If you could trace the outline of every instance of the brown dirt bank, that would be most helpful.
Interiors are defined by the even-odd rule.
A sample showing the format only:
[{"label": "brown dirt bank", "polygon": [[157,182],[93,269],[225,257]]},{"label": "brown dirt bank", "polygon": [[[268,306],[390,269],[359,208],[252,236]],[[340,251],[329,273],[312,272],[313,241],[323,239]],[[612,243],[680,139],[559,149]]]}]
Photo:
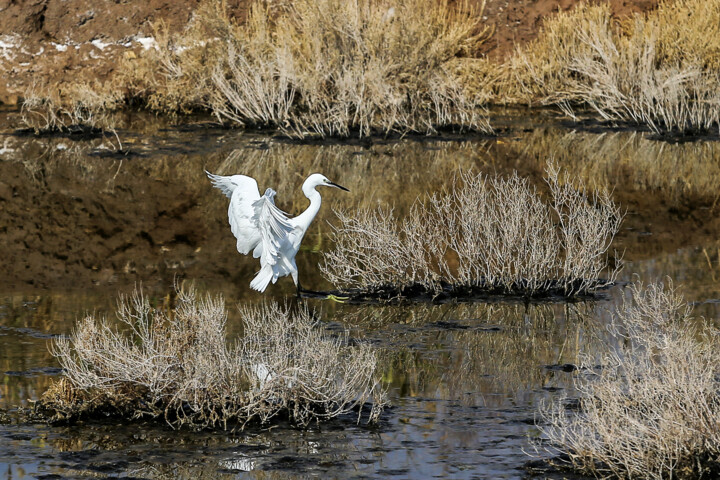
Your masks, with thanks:
[{"label": "brown dirt bank", "polygon": [[[14,104],[26,89],[34,83],[61,83],[71,78],[76,82],[81,81],[105,80],[117,72],[123,59],[141,55],[153,33],[152,23],[163,22],[172,31],[180,30],[187,24],[199,4],[200,0],[150,0],[142,2],[131,2],[124,0],[36,0],[21,2],[10,0],[0,0],[0,102]],[[515,47],[535,38],[544,19],[558,11],[570,9],[582,0],[488,0],[482,18],[495,29],[493,35],[485,45],[484,53],[493,58],[503,58]],[[613,12],[618,18],[655,8],[659,0],[610,0]],[[244,18],[249,2],[245,0],[226,0],[229,11],[235,18]]]}]

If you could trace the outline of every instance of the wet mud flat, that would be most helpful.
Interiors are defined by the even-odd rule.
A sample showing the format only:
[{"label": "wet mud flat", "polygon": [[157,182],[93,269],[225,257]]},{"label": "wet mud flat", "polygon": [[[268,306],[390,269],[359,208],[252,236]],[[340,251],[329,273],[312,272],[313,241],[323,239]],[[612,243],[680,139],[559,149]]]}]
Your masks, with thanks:
[{"label": "wet mud flat", "polygon": [[[444,141],[395,140],[366,145],[302,145],[259,134],[212,128],[205,123],[179,128],[139,118],[119,135],[133,155],[115,155],[106,138],[84,139],[18,137],[7,131],[0,138],[0,236],[9,259],[0,265],[0,477],[29,478],[127,477],[132,478],[222,478],[251,477],[412,478],[438,476],[457,478],[553,478],[554,474],[527,465],[539,434],[534,424],[536,408],[543,401],[571,393],[579,351],[602,355],[609,313],[625,295],[624,283],[637,274],[646,281],[668,276],[685,286],[686,298],[707,318],[720,318],[720,263],[717,240],[720,227],[713,195],[694,188],[717,173],[716,144],[668,146],[660,154],[651,141],[628,132],[570,132],[549,117],[525,117],[496,138]],[[297,187],[308,174],[319,170],[362,195],[328,197],[297,258],[302,284],[325,292],[331,289],[317,269],[334,217],[333,209],[393,204],[399,213],[406,212],[420,193],[442,189],[452,170],[471,168],[490,173],[512,173],[540,180],[548,155],[601,185],[612,187],[615,201],[629,210],[614,247],[624,252],[625,267],[618,283],[590,302],[437,302],[392,305],[339,303],[305,299],[320,312],[326,330],[350,328],[352,341],[369,342],[381,353],[381,372],[392,404],[377,427],[358,425],[350,417],[297,430],[286,425],[232,432],[190,432],[155,423],[132,423],[111,419],[58,426],[22,421],[17,408],[29,408],[61,373],[47,346],[54,337],[70,334],[75,322],[89,312],[112,316],[118,291],[128,293],[136,282],[143,282],[156,306],[172,303],[172,285],[178,278],[192,280],[208,292],[224,292],[229,305],[267,300],[292,301],[294,285],[281,279],[265,297],[249,291],[248,284],[257,267],[254,261],[238,255],[226,221],[227,206],[206,181],[203,169],[223,173],[246,173],[278,191],[278,204],[287,212],[297,212],[307,204]],[[630,164],[615,159],[645,151],[657,162]],[[694,162],[701,170],[683,163],[666,164],[665,155]],[[239,335],[237,315],[230,309],[229,329]],[[574,163],[560,154],[573,144]],[[683,172],[685,184],[665,172]],[[605,164],[592,154],[605,149]]]}]

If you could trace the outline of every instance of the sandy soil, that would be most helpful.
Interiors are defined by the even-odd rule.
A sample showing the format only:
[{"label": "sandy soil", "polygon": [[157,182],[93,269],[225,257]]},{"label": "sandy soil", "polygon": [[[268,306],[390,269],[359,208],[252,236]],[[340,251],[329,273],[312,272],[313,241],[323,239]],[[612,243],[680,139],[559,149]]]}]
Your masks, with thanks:
[{"label": "sandy soil", "polygon": [[[25,89],[37,81],[62,82],[67,78],[104,79],[116,69],[120,58],[134,55],[151,46],[154,23],[163,22],[172,30],[181,29],[186,25],[200,2],[196,0],[146,0],[141,2],[124,0],[29,0],[18,2],[14,0],[0,0],[0,103],[16,104]],[[482,18],[494,28],[493,36],[487,43],[485,53],[493,58],[502,58],[513,50],[514,46],[535,38],[544,18],[560,10],[568,10],[581,0],[487,0]],[[659,0],[609,0],[616,16],[620,17],[654,8]],[[248,0],[226,0],[232,16],[242,18],[247,10]]]}]

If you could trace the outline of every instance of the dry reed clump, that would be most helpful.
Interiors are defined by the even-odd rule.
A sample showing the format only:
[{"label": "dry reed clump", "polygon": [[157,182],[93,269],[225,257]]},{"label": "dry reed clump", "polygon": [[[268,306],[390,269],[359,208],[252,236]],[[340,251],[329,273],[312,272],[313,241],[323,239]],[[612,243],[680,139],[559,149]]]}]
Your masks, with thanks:
[{"label": "dry reed clump", "polygon": [[199,5],[190,22],[184,30],[177,34],[171,33],[166,25],[161,22],[153,25],[156,46],[136,58],[123,60],[123,68],[117,78],[117,82],[125,86],[130,97],[144,103],[150,110],[170,115],[191,113],[207,109],[213,94],[212,73],[215,66],[223,55],[223,39],[231,38],[232,24],[220,2],[207,1]]},{"label": "dry reed clump", "polygon": [[551,200],[546,204],[527,182],[516,175],[506,178],[461,173],[450,193],[436,194],[416,203],[406,218],[399,222],[390,210],[362,210],[354,218],[338,212],[341,224],[333,232],[334,249],[324,254],[321,270],[330,282],[343,289],[370,292],[388,290],[402,294],[418,289],[425,293],[497,293],[529,296],[555,294],[570,296],[587,294],[613,282],[619,267],[609,270],[607,281],[599,278],[608,268],[607,252],[624,216],[606,192],[587,194],[583,186],[576,190],[569,181],[561,180],[559,171],[551,165],[548,169],[547,183],[550,188]]},{"label": "dry reed clump", "polygon": [[[671,283],[666,289],[661,283],[645,286],[638,282],[632,286],[633,302],[626,302],[611,325],[611,330],[619,340],[602,361],[603,367],[577,377],[575,383],[581,399],[580,411],[567,412],[562,398],[542,410],[540,427],[550,444],[549,452],[567,454],[569,468],[598,477],[658,479],[675,478],[681,479],[714,478],[720,473],[720,380],[720,338],[716,327],[703,319],[691,319],[689,309]],[[595,365],[595,359],[586,359],[589,365]]]},{"label": "dry reed clump", "polygon": [[37,134],[52,133],[88,133],[94,130],[101,131],[114,131],[116,122],[113,113],[120,108],[124,100],[123,94],[118,91],[97,83],[72,83],[62,86],[58,85],[34,84],[24,92],[21,108],[21,117],[23,122]]},{"label": "dry reed clump", "polygon": [[346,2],[339,0],[280,2],[257,0],[252,5],[246,20],[241,25],[227,17],[222,4],[209,2],[199,9],[191,26],[178,38],[164,36],[153,63],[162,65],[163,74],[154,76],[148,87],[150,106],[167,110],[209,107],[218,119],[242,126],[275,127],[293,135],[347,136],[353,133],[364,136],[376,133],[432,132],[438,128],[455,127],[461,130],[491,131],[483,109],[481,95],[465,89],[453,65],[456,57],[473,52],[488,35],[479,23],[480,13],[464,3],[451,6],[447,1],[395,0]]},{"label": "dry reed clump", "polygon": [[657,11],[635,16],[620,26],[613,22],[608,4],[593,6],[584,5],[566,13],[560,13],[546,24],[539,38],[517,53],[508,63],[499,90],[506,92],[506,100],[558,105],[571,116],[575,105],[588,105],[606,120],[646,125],[657,134],[684,134],[720,130],[720,92],[716,87],[720,78],[720,0],[682,0],[678,2],[663,2]]},{"label": "dry reed clump", "polygon": [[63,420],[102,414],[110,414],[136,418],[164,418],[172,427],[189,426],[196,428],[238,426],[242,428],[250,421],[268,422],[277,417],[287,417],[295,424],[306,425],[312,421],[336,417],[359,407],[358,422],[364,403],[371,398],[374,402],[367,421],[376,421],[382,411],[385,397],[376,380],[376,355],[366,343],[349,348],[347,334],[331,337],[321,331],[306,308],[294,313],[275,304],[241,308],[245,336],[229,347],[225,332],[226,314],[222,297],[198,299],[194,290],[178,292],[177,304],[170,312],[153,309],[146,298],[137,292],[129,299],[120,299],[118,313],[123,329],[113,328],[108,321],[87,317],[80,322],[70,337],[57,339],[51,349],[65,371],[64,377],[46,392],[40,402],[41,409]]}]

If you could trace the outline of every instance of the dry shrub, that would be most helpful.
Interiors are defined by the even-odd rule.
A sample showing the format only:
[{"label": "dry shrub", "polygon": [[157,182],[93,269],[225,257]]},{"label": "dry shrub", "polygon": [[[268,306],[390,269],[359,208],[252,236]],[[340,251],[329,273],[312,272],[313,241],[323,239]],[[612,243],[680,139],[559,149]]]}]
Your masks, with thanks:
[{"label": "dry shrub", "polygon": [[659,134],[703,132],[720,128],[720,93],[716,87],[720,78],[717,34],[720,29],[720,0],[683,0],[677,3],[663,2],[658,11],[636,16],[620,26],[612,21],[609,4],[593,6],[584,5],[566,13],[561,13],[547,22],[538,39],[516,53],[506,66],[506,77],[500,83],[507,92],[506,99],[557,105],[573,116],[573,105],[582,104],[589,106],[607,120],[642,124]]},{"label": "dry shrub", "polygon": [[170,312],[151,308],[147,298],[136,292],[130,299],[120,299],[118,313],[123,329],[113,328],[108,321],[87,317],[80,322],[70,337],[57,339],[52,348],[66,375],[45,393],[39,405],[61,419],[107,413],[135,418],[146,417],[163,418],[174,427],[186,425],[197,428],[239,425],[241,429],[250,421],[268,422],[278,416],[285,416],[298,425],[343,414],[361,406],[371,397],[375,402],[367,420],[375,422],[384,407],[384,393],[375,382],[376,356],[366,343],[349,348],[347,332],[333,338],[322,332],[307,308],[294,313],[275,304],[241,308],[245,335],[229,347],[225,331],[226,314],[222,297],[198,299],[194,290],[180,290],[175,307]]},{"label": "dry shrub", "polygon": [[402,290],[420,285],[425,291],[440,292],[449,284],[453,289],[473,288],[516,294],[531,295],[558,292],[569,296],[588,293],[613,281],[618,269],[609,271],[609,280],[598,280],[607,267],[607,252],[623,217],[607,192],[588,194],[582,185],[578,190],[552,166],[547,169],[552,201],[545,203],[526,180],[515,175],[505,178],[461,173],[450,193],[436,194],[416,203],[407,217],[400,222],[389,210],[362,209],[354,218],[339,212],[340,224],[333,232],[334,249],[324,254],[321,270],[331,283],[346,289],[376,290],[390,286]]},{"label": "dry shrub", "polygon": [[573,59],[570,68],[583,79],[575,84],[571,94],[591,107],[606,120],[628,122],[646,125],[655,133],[685,133],[704,132],[716,129],[720,132],[720,92],[717,88],[720,78],[720,71],[705,71],[699,66],[691,63],[665,64],[658,65],[659,47],[656,35],[657,25],[655,21],[636,18],[630,37],[618,39],[596,30],[581,34],[581,40],[591,47],[591,51]]},{"label": "dry shrub", "polygon": [[290,134],[304,136],[310,133],[344,137],[356,131],[361,136],[379,133],[429,132],[441,127],[490,131],[478,95],[465,90],[452,64],[455,58],[473,52],[486,37],[486,30],[479,25],[480,13],[464,3],[452,6],[446,1],[396,0],[346,2],[339,0],[280,2],[258,0],[252,4],[247,20],[241,24],[229,19],[220,2],[208,3],[199,9],[191,25],[179,38],[161,36],[157,58],[150,62],[162,65],[163,75],[155,76],[149,97],[151,107],[169,110],[209,106],[218,119],[239,125],[277,127]]},{"label": "dry shrub", "polygon": [[[661,283],[645,286],[638,282],[631,287],[633,300],[625,303],[611,325],[611,332],[619,339],[602,361],[602,369],[589,370],[576,378],[576,386],[581,398],[581,410],[574,412],[567,412],[562,398],[542,410],[541,417],[544,423],[540,427],[550,443],[549,451],[568,454],[570,467],[582,473],[604,477],[664,479],[669,478],[715,478],[720,472],[718,457],[720,453],[720,340],[717,329],[703,319],[691,319],[689,309],[671,283],[666,289]],[[585,358],[588,368],[596,364],[596,358]]]},{"label": "dry shrub", "polygon": [[89,130],[114,130],[116,120],[113,115],[122,105],[124,98],[120,92],[97,82],[90,83],[71,83],[64,85],[34,84],[24,92],[21,109],[22,121],[37,134],[57,132],[68,133],[81,133]]},{"label": "dry shrub", "polygon": [[610,28],[611,19],[609,5],[605,4],[594,6],[583,3],[566,12],[560,12],[544,22],[537,39],[518,49],[503,66],[504,71],[497,87],[500,101],[550,104],[566,101],[570,95],[573,83],[569,77],[571,73],[569,66],[572,58],[589,51],[590,47],[580,39],[580,33],[596,30],[607,32]]}]

